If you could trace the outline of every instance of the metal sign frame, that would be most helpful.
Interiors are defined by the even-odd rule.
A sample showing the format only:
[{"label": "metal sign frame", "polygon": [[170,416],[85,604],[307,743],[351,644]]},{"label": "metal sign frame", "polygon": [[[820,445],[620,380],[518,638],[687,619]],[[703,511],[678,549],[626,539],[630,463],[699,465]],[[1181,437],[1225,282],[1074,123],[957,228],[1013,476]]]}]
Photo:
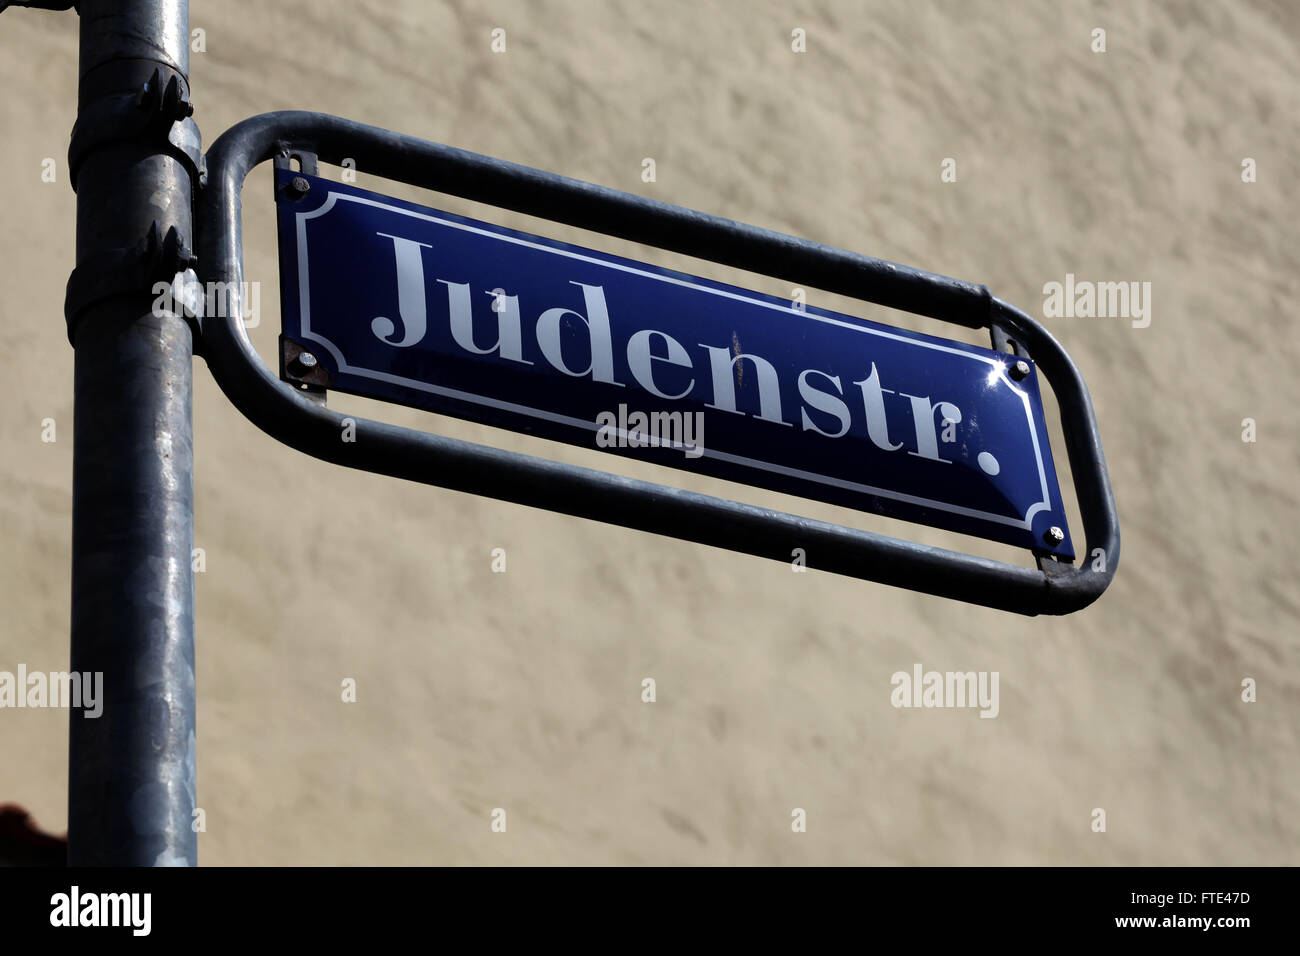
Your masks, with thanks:
[{"label": "metal sign frame", "polygon": [[[1105,591],[1118,565],[1120,546],[1118,518],[1090,397],[1082,376],[1062,347],[1040,324],[984,287],[328,115],[286,110],[252,117],[231,128],[213,144],[195,208],[199,279],[230,289],[224,316],[201,321],[202,353],[225,395],[249,420],[276,439],[314,457],[345,466],[787,562],[801,547],[808,567],[1027,615],[1071,613],[1089,605]],[[1078,568],[1037,551],[1037,570],[648,482],[338,413],[268,369],[252,346],[242,321],[242,187],[252,167],[271,158],[284,166],[292,156],[312,175],[317,159],[335,165],[358,158],[369,174],[825,290],[970,328],[989,328],[995,350],[1032,358],[1057,398],[1087,545]],[[355,441],[341,441],[345,417],[353,420]]]}]

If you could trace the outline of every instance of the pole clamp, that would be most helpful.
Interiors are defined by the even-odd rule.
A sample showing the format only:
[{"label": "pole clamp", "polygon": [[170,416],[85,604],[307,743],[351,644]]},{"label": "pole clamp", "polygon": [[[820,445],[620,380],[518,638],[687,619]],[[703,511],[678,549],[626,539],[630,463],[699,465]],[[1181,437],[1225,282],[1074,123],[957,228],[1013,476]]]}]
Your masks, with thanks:
[{"label": "pole clamp", "polygon": [[138,91],[106,96],[82,108],[75,122],[68,153],[69,177],[75,192],[80,166],[90,152],[112,143],[152,140],[187,166],[193,191],[197,191],[206,181],[206,160],[202,152],[200,131],[192,118],[194,109],[182,78],[173,72],[164,82],[162,68],[155,68],[151,78]]},{"label": "pole clamp", "polygon": [[195,310],[185,307],[175,294],[177,276],[195,268],[197,258],[183,240],[175,226],[170,226],[164,236],[156,219],[147,234],[133,246],[109,250],[77,265],[72,272],[67,283],[65,309],[69,340],[75,346],[76,328],[83,314],[92,304],[114,296],[147,293],[159,297],[154,291],[159,283],[168,284],[168,311],[183,316],[191,326],[196,347],[201,340],[201,328]]}]

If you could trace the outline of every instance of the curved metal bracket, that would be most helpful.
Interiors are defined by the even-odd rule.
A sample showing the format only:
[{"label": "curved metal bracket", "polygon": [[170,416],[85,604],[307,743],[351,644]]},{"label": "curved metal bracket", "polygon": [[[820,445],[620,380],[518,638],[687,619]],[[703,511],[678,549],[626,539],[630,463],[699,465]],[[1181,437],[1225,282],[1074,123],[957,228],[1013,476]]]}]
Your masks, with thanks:
[{"label": "curved metal bracket", "polygon": [[195,226],[200,278],[239,291],[243,280],[241,190],[251,167],[282,154],[306,152],[337,166],[349,158],[374,175],[807,285],[971,328],[995,329],[1031,354],[1057,397],[1087,542],[1082,567],[1028,568],[866,532],[825,522],[364,419],[353,419],[355,441],[341,441],[345,419],[277,378],[254,351],[242,322],[240,302],[203,324],[204,356],[223,392],[244,415],[273,438],[315,457],[346,466],[788,562],[793,548],[804,548],[809,567],[1028,615],[1069,613],[1091,604],[1106,589],[1118,565],[1120,542],[1117,515],[1090,397],[1078,370],[1058,342],[1030,316],[990,294],[988,288],[323,114],[288,110],[251,117],[222,134],[207,155],[209,176],[197,205]]}]

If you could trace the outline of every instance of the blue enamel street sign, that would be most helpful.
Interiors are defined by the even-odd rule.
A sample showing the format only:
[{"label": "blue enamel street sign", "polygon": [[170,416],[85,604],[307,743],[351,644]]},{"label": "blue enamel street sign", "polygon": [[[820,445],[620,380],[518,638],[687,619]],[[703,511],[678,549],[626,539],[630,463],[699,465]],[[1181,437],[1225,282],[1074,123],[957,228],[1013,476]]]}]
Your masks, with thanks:
[{"label": "blue enamel street sign", "polygon": [[594,447],[756,486],[1074,558],[1048,439],[1036,371],[1004,353],[875,323],[438,211],[312,176],[276,170],[284,336],[314,356],[327,387],[588,447]]}]

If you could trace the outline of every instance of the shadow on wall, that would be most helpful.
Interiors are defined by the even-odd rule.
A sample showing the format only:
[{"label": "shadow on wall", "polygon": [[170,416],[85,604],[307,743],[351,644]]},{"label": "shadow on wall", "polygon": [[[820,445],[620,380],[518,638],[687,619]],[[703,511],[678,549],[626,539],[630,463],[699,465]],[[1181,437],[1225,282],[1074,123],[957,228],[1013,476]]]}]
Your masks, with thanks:
[{"label": "shadow on wall", "polygon": [[36,827],[29,813],[20,806],[13,804],[0,805],[0,866],[67,866],[67,836],[60,837],[49,834]]}]

